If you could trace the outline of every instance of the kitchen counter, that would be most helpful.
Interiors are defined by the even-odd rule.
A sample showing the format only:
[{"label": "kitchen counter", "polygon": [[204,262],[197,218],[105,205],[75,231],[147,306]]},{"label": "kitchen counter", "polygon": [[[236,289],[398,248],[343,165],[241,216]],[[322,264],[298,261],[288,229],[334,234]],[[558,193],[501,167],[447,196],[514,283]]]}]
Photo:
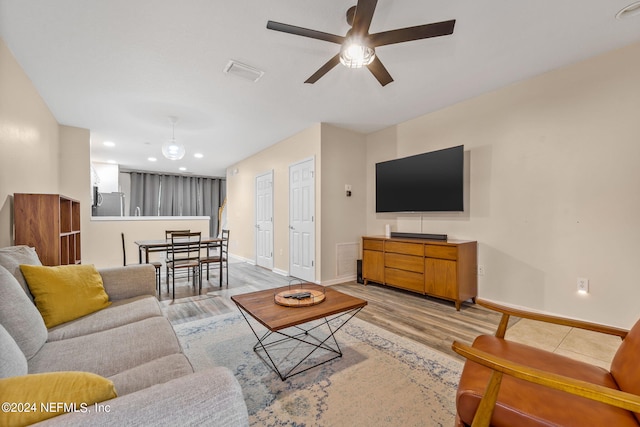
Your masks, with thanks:
[{"label": "kitchen counter", "polygon": [[208,220],[211,218],[208,216],[92,216],[90,221],[166,221],[179,220],[183,221],[192,220]]}]

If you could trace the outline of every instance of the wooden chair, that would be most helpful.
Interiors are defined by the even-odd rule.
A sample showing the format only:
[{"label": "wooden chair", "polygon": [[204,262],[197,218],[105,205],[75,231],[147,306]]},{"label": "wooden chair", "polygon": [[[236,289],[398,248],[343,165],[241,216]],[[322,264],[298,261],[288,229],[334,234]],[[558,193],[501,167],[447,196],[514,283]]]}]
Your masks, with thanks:
[{"label": "wooden chair", "polygon": [[169,253],[170,257],[167,263],[167,269],[171,272],[173,293],[171,298],[175,300],[175,276],[176,270],[188,270],[193,278],[193,285],[198,284],[198,292],[200,293],[201,287],[200,262],[201,232],[184,232],[186,233],[175,232],[171,233],[171,244]]},{"label": "wooden chair", "polygon": [[223,268],[225,269],[226,283],[228,286],[228,249],[230,230],[222,230],[221,235],[222,241],[219,246],[219,252],[210,256],[209,252],[205,257],[201,258],[201,265],[206,264],[207,268],[207,280],[209,280],[209,264],[215,263],[219,263],[219,273],[220,287],[222,287],[222,278]]},{"label": "wooden chair", "polygon": [[[640,320],[628,331],[623,329],[501,306],[487,301],[477,300],[479,304],[502,313],[502,318],[494,336],[482,335],[476,338],[471,347],[454,341],[452,349],[467,359],[460,380],[456,398],[457,426],[616,426],[640,426],[640,420]],[[510,315],[513,316],[588,330],[620,337],[622,341],[609,370],[537,348],[504,339]]]},{"label": "wooden chair", "polygon": [[[161,271],[162,263],[156,261],[149,263],[154,266],[156,275],[156,286],[158,293],[160,299],[160,294],[161,288],[160,290],[161,282],[160,284]],[[123,257],[123,266],[127,266],[126,256],[125,239],[124,234],[125,233],[121,232],[122,245]]]}]

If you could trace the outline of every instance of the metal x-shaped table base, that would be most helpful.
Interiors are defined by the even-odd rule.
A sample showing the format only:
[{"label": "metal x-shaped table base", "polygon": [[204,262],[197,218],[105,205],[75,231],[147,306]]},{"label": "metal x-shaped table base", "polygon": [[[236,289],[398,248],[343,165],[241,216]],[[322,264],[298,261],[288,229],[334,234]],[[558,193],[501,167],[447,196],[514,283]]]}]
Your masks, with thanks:
[{"label": "metal x-shaped table base", "polygon": [[[318,324],[306,329],[299,325],[291,327],[300,331],[294,334],[286,333],[282,331],[275,331],[267,330],[263,335],[259,335],[242,308],[238,307],[241,313],[257,339],[257,343],[254,345],[253,349],[263,362],[280,377],[283,381],[291,377],[341,357],[342,352],[338,343],[335,337],[335,333],[339,330],[362,309],[362,307],[340,313],[331,317],[326,317]],[[286,343],[294,342],[296,341],[313,347],[310,352],[300,358],[294,366],[286,370],[281,366],[279,367],[272,353],[278,347]],[[334,353],[335,356],[312,365],[299,369],[303,363],[311,357],[318,350],[324,350],[330,353]],[[330,333],[325,338],[317,337],[311,333],[325,325]],[[274,333],[283,337],[273,341],[266,342]],[[331,322],[342,318],[347,317],[339,324],[333,327]],[[272,350],[271,355],[269,350]]]}]

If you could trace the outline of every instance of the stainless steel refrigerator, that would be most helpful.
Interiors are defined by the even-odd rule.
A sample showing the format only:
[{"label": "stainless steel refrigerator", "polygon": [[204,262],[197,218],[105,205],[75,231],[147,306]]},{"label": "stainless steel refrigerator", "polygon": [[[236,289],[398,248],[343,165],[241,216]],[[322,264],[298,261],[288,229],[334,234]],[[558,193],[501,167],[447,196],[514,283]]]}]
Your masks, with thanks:
[{"label": "stainless steel refrigerator", "polygon": [[124,193],[120,192],[113,192],[109,193],[97,193],[97,202],[94,207],[93,214],[95,216],[124,216]]}]

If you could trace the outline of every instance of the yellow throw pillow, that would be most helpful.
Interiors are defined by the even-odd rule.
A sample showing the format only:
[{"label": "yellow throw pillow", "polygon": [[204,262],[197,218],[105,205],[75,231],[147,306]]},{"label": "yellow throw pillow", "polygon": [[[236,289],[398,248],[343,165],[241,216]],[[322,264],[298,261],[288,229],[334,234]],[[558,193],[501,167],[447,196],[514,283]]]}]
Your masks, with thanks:
[{"label": "yellow throw pillow", "polygon": [[43,317],[46,327],[49,328],[67,322],[108,307],[111,303],[104,289],[102,278],[93,265],[68,265],[52,267],[44,266],[20,265],[21,270],[26,280],[37,307]]},{"label": "yellow throw pillow", "polygon": [[50,373],[32,374],[0,379],[0,400],[2,407],[0,414],[0,426],[21,426],[28,425],[69,412],[85,413],[97,403],[118,397],[113,382],[101,376],[87,372],[52,372]]}]

